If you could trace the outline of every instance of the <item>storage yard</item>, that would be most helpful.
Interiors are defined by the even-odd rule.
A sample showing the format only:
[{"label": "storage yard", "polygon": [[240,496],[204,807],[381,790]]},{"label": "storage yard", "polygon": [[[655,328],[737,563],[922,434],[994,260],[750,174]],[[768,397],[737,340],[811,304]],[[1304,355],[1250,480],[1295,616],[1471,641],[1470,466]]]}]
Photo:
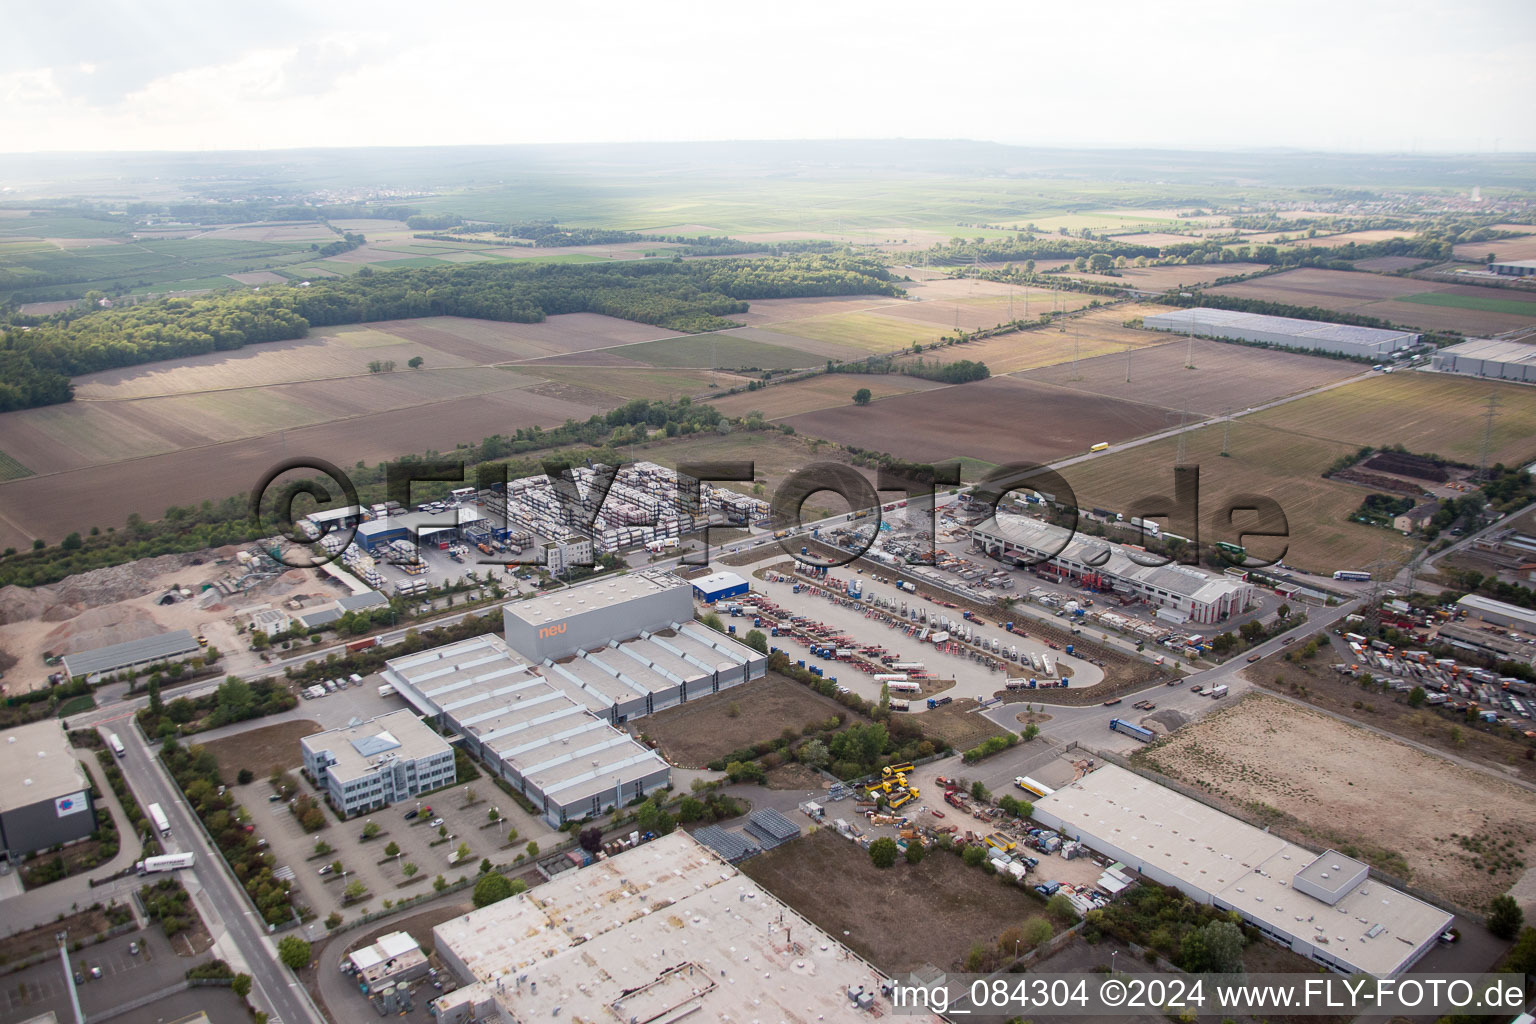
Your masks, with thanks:
[{"label": "storage yard", "polygon": [[771,643],[815,671],[821,671],[864,699],[879,701],[882,683],[889,686],[893,700],[910,700],[911,713],[925,712],[930,695],[986,701],[1008,690],[1046,690],[1062,685],[1079,688],[1095,686],[1104,679],[1102,668],[1028,637],[1030,620],[1021,618],[1014,630],[920,599],[879,576],[846,568],[823,575],[795,572],[788,563],[756,572],[753,587],[768,601],[752,600]]},{"label": "storage yard", "polygon": [[1536,794],[1276,697],[1250,697],[1185,727],[1135,758],[1179,781],[1196,785],[1239,815],[1254,816],[1281,833],[1314,845],[1330,845],[1373,862],[1407,865],[1409,883],[1438,897],[1479,910],[1521,875],[1489,871],[1472,849],[1510,844],[1510,855],[1536,866]]}]

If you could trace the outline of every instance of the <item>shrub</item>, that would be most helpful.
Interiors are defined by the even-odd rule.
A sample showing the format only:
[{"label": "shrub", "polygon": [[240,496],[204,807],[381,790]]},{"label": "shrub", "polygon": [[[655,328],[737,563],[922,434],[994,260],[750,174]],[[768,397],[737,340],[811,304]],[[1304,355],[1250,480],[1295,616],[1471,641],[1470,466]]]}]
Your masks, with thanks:
[{"label": "shrub", "polygon": [[894,865],[899,851],[895,840],[887,836],[875,840],[869,848],[869,853],[872,863],[878,868],[885,869]]}]

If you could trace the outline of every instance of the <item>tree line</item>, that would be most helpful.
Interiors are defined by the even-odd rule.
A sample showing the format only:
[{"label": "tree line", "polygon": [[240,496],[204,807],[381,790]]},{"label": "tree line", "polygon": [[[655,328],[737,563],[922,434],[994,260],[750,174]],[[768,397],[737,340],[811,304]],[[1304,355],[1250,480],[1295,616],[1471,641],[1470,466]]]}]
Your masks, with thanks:
[{"label": "tree line", "polygon": [[317,281],[306,287],[276,286],[254,292],[227,292],[196,298],[167,299],[123,309],[73,311],[43,320],[15,317],[0,329],[0,365],[7,369],[0,395],[5,410],[70,400],[69,375],[238,348],[247,344],[305,337],[310,327],[445,315],[533,324],[558,313],[593,312],[691,333],[738,326],[726,317],[747,311],[749,299],[857,294],[901,295],[890,273],[873,258],[809,254],[795,256],[713,261],[651,261],[610,265],[478,265],[419,268]]}]

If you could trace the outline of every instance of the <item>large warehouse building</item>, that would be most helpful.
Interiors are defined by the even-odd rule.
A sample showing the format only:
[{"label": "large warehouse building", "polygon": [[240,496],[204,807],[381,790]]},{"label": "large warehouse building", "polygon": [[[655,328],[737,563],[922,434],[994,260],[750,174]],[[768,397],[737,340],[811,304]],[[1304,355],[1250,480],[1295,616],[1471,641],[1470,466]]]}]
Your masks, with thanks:
[{"label": "large warehouse building", "polygon": [[188,630],[182,629],[78,653],[65,655],[63,661],[65,675],[71,678],[104,676],[129,669],[141,668],[187,658],[201,653],[201,646]]},{"label": "large warehouse building", "polygon": [[1049,566],[1073,579],[1142,598],[1147,604],[1170,611],[1170,617],[1196,623],[1214,623],[1249,609],[1258,596],[1257,588],[1241,579],[1184,565],[1144,566],[1131,559],[1130,549],[1101,539],[1073,534],[1066,529],[1027,516],[1005,515],[972,529],[973,546],[994,558],[1046,559]]},{"label": "large warehouse building", "polygon": [[401,710],[350,726],[301,738],[304,766],[313,780],[325,790],[333,806],[346,816],[362,813],[451,785],[456,781],[455,758],[450,744],[408,710]]},{"label": "large warehouse building", "polygon": [[1536,383],[1536,344],[1494,339],[1475,339],[1435,351],[1431,361],[1432,368],[1437,371],[1531,383]]},{"label": "large warehouse building", "polygon": [[533,801],[553,824],[584,818],[668,784],[671,772],[665,761],[618,728],[626,722],[761,677],[766,671],[766,656],[694,621],[691,585],[668,572],[648,571],[583,584],[504,607],[507,637],[482,636],[390,661],[382,677],[421,714],[449,725],[463,736],[467,749]]},{"label": "large warehouse building", "polygon": [[580,650],[605,645],[614,637],[630,636],[694,618],[690,584],[673,574],[658,570],[642,570],[546,593],[526,601],[509,603],[502,608],[507,644],[533,662],[562,657]]},{"label": "large warehouse building", "polygon": [[1457,603],[1459,607],[1470,615],[1487,622],[1521,631],[1531,635],[1536,635],[1536,611],[1526,608],[1475,594],[1468,594],[1459,599]]},{"label": "large warehouse building", "polygon": [[1409,969],[1452,924],[1453,915],[1370,878],[1368,865],[1330,850],[1319,855],[1114,765],[1107,765],[1033,803],[1035,819],[1096,851],[1119,860],[1149,880],[1178,889],[1202,903],[1234,911],[1274,941],[1333,970],[1347,974],[1395,975]]},{"label": "large warehouse building", "polygon": [[1302,351],[1322,352],[1383,361],[1396,352],[1417,345],[1420,334],[1210,308],[1197,307],[1146,316],[1143,322],[1150,329],[1262,344]]},{"label": "large warehouse building", "polygon": [[900,1011],[904,1020],[939,1024],[934,1014],[896,1010],[883,988],[887,978],[856,954],[680,830],[590,866],[561,874],[537,888],[435,926],[432,942],[440,957],[467,984],[436,999],[429,1009],[439,1024],[458,1024],[495,1019],[511,1021],[553,1020],[635,1022],[861,1021]]},{"label": "large warehouse building", "polygon": [[12,860],[58,844],[85,839],[97,828],[86,775],[70,750],[67,736],[58,720],[49,720],[6,730],[0,745],[0,770],[9,781],[0,791],[0,843],[6,856]]},{"label": "large warehouse building", "polygon": [[1509,260],[1507,261],[1495,261],[1488,264],[1488,271],[1501,276],[1526,277],[1536,275],[1536,260]]}]

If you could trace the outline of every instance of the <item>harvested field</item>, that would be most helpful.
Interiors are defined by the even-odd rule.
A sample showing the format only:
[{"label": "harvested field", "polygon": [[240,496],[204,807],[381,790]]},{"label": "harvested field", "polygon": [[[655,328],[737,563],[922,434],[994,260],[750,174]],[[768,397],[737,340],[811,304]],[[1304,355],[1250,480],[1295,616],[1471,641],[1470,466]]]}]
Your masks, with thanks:
[{"label": "harvested field", "polygon": [[287,721],[242,732],[202,744],[217,760],[221,776],[228,785],[235,785],[240,768],[249,768],[259,780],[266,780],[275,769],[288,770],[302,766],[303,758],[299,742],[302,738],[323,731],[319,723],[305,719]]},{"label": "harvested field", "polygon": [[1368,259],[1358,260],[1352,264],[1357,270],[1386,273],[1413,268],[1428,262],[1421,258],[1398,256],[1385,256]]},{"label": "harvested field", "polygon": [[1160,247],[1192,243],[1196,243],[1202,240],[1200,236],[1194,235],[1165,232],[1145,232],[1110,236],[1111,241],[1140,245]]},{"label": "harvested field", "polygon": [[904,301],[886,296],[848,296],[844,297],[816,297],[753,300],[747,313],[732,315],[732,319],[750,326],[770,326],[810,318],[828,316],[879,308]]},{"label": "harvested field", "polygon": [[1158,266],[1142,268],[1133,267],[1118,271],[1118,277],[1069,272],[1069,277],[1091,282],[1146,291],[1159,292],[1211,282],[1221,277],[1252,274],[1269,268],[1261,264],[1223,262],[1210,264]]},{"label": "harvested field", "polygon": [[338,240],[336,233],[318,222],[300,223],[257,223],[219,228],[196,236],[202,239],[212,239],[269,242],[320,242],[324,244]]},{"label": "harvested field", "polygon": [[1402,373],[1379,375],[1255,415],[1256,423],[1290,433],[1354,445],[1384,445],[1402,443],[1409,451],[1436,454],[1455,461],[1478,464],[1486,422],[1486,397],[1497,393],[1501,402],[1491,436],[1490,460],[1523,465],[1536,458],[1536,391],[1519,385],[1440,374]]},{"label": "harvested field", "polygon": [[369,326],[410,341],[416,341],[476,364],[523,361],[553,355],[612,348],[679,336],[673,331],[596,314],[576,313],[551,317],[542,323],[526,324],[476,320],[457,317],[439,317],[410,320],[380,322]]},{"label": "harvested field", "polygon": [[845,707],[791,680],[771,672],[758,681],[695,700],[629,724],[630,731],[656,741],[661,752],[673,765],[697,769],[731,752],[759,742],[777,739],[786,728],[801,729],[835,715],[863,719]]},{"label": "harvested field", "polygon": [[931,390],[945,385],[913,377],[896,374],[822,374],[806,380],[771,386],[767,389],[723,397],[711,403],[727,416],[739,417],[758,410],[771,420],[839,405],[852,405],[852,394],[860,388],[868,388],[876,399],[917,391]]},{"label": "harvested field", "polygon": [[790,349],[812,354],[818,357],[842,360],[865,357],[868,353],[854,345],[812,339],[798,336],[776,328],[743,327],[720,332],[715,337],[737,339],[770,346]]},{"label": "harvested field", "polygon": [[746,384],[748,379],[733,374],[699,369],[655,369],[643,366],[625,367],[564,366],[551,363],[539,363],[537,369],[538,375],[552,382],[582,386],[600,393],[599,400],[618,404],[634,398],[671,398],[699,396]]},{"label": "harvested field", "polygon": [[[1251,298],[1306,307],[1311,306],[1375,317],[1393,323],[1410,325],[1427,330],[1456,330],[1471,336],[1493,334],[1536,323],[1536,294],[1509,290],[1342,271],[1303,268],[1252,280],[1211,288],[1212,293]],[[1404,301],[1406,296],[1437,293],[1500,301],[1529,301],[1531,308],[1529,315],[1428,305],[1418,301]]]},{"label": "harvested field", "polygon": [[875,451],[883,451],[916,461],[938,461],[963,455],[997,464],[1026,460],[1044,462],[1083,451],[1099,441],[1123,440],[1153,432],[1170,425],[1165,411],[1148,405],[1080,394],[1007,376],[967,384],[889,398],[864,407],[838,407],[792,417],[787,421],[801,433]]},{"label": "harvested field", "polygon": [[[777,331],[813,340],[843,344],[866,354],[887,353],[910,347],[914,343],[930,344],[952,328],[955,307],[950,304],[947,323],[936,324],[889,314],[896,310],[884,309],[877,312],[855,312],[826,317],[804,319],[777,325]],[[985,325],[992,326],[998,321],[993,320]]]},{"label": "harvested field", "polygon": [[992,949],[999,934],[1033,916],[1043,916],[1043,903],[1024,889],[1002,885],[950,854],[932,853],[915,866],[900,862],[888,870],[877,869],[862,848],[824,827],[776,849],[743,861],[739,869],[809,920],[849,945],[854,951],[888,974],[909,971],[930,963],[944,970],[955,970],[975,943]]},{"label": "harvested field", "polygon": [[[1073,366],[1063,363],[1016,373],[1018,377],[1096,395],[1214,416],[1229,408],[1236,412],[1291,394],[1359,375],[1364,369],[1356,364],[1314,356],[1195,339],[1192,345],[1184,340],[1140,347],[1127,356],[1121,352],[1081,359]],[[1195,370],[1185,368],[1192,351]],[[1127,335],[1152,333],[1126,330]]]},{"label": "harvested field", "polygon": [[[1200,466],[1201,542],[1239,541],[1234,528],[1222,521],[1220,511],[1244,494],[1268,495],[1279,502],[1288,520],[1289,540],[1254,538],[1247,543],[1256,555],[1274,556],[1286,545],[1285,562],[1323,574],[1356,563],[1364,551],[1390,559],[1404,559],[1416,546],[1397,533],[1348,521],[1366,492],[1345,483],[1320,476],[1334,460],[1371,441],[1372,433],[1350,442],[1313,437],[1296,430],[1260,426],[1252,416],[1232,421],[1229,457],[1221,457],[1223,426],[1215,425],[1186,432],[1185,463]],[[1142,497],[1171,493],[1178,448],[1177,438],[1169,438],[1079,463],[1062,470],[1080,504],[1122,511]]]},{"label": "harvested field", "polygon": [[[1097,301],[1102,303],[1106,299],[1077,292],[1065,291],[1053,293],[1047,289],[1019,287],[1012,299],[1002,294],[979,294],[975,296],[937,299],[881,309],[877,315],[950,329],[956,327],[968,331],[991,328],[1009,322],[1037,316],[1054,308],[1061,312],[1069,312],[1084,308]],[[989,282],[968,282],[980,286]]]},{"label": "harvested field", "polygon": [[[477,442],[486,435],[511,433],[521,426],[555,426],[570,418],[584,420],[600,409],[512,389],[348,418],[235,441],[197,446],[103,466],[69,469],[0,484],[0,497],[8,510],[0,526],[0,542],[22,546],[35,537],[55,540],[74,530],[84,531],[95,524],[109,525],[100,503],[101,494],[113,495],[111,520],[120,521],[132,512],[158,519],[168,505],[195,505],[211,497],[244,493],[271,467],[296,452],[320,453],[340,466],[362,459],[372,463],[396,457],[402,452],[451,451],[459,442]],[[8,435],[8,450],[25,464],[32,465],[9,437],[21,434],[12,418],[55,413],[73,414],[85,402],[0,415],[0,433]],[[44,460],[43,465],[57,465],[57,460]]]},{"label": "harvested field", "polygon": [[[1478,262],[1484,262],[1489,253],[1493,253],[1498,260],[1515,260],[1536,259],[1536,234],[1527,234],[1522,237],[1499,239],[1460,244],[1454,247],[1454,254],[1457,259]],[[1530,225],[1523,225],[1518,227],[1531,231]],[[1508,230],[1516,230],[1518,226],[1507,226]]]},{"label": "harvested field", "polygon": [[[1480,909],[1515,880],[1536,852],[1536,795],[1488,775],[1271,696],[1254,696],[1211,714],[1136,756],[1172,777],[1199,786],[1236,810],[1258,817],[1310,845],[1338,847],[1381,865],[1415,885],[1464,906]],[[1471,849],[1504,847],[1491,857]]]},{"label": "harvested field", "polygon": [[1353,243],[1362,245],[1398,239],[1411,239],[1417,237],[1418,232],[1411,230],[1363,230],[1352,232],[1308,238],[1299,238],[1288,244],[1298,247],[1333,248]]},{"label": "harvested field", "polygon": [[[540,378],[514,373],[457,368],[347,377],[337,380],[276,384],[262,387],[119,401],[94,401],[13,413],[23,423],[17,456],[55,471],[258,436],[283,430],[432,405],[469,396],[510,391],[536,384]],[[598,395],[600,407],[616,404],[608,396]]]},{"label": "harvested field", "polygon": [[282,284],[287,282],[287,278],[269,271],[249,272],[224,275],[238,283],[248,285]]},{"label": "harvested field", "polygon": [[825,357],[799,349],[778,346],[723,334],[712,333],[699,335],[676,337],[628,346],[615,350],[614,354],[657,367],[675,367],[747,369],[789,369],[810,367],[823,362]]}]

